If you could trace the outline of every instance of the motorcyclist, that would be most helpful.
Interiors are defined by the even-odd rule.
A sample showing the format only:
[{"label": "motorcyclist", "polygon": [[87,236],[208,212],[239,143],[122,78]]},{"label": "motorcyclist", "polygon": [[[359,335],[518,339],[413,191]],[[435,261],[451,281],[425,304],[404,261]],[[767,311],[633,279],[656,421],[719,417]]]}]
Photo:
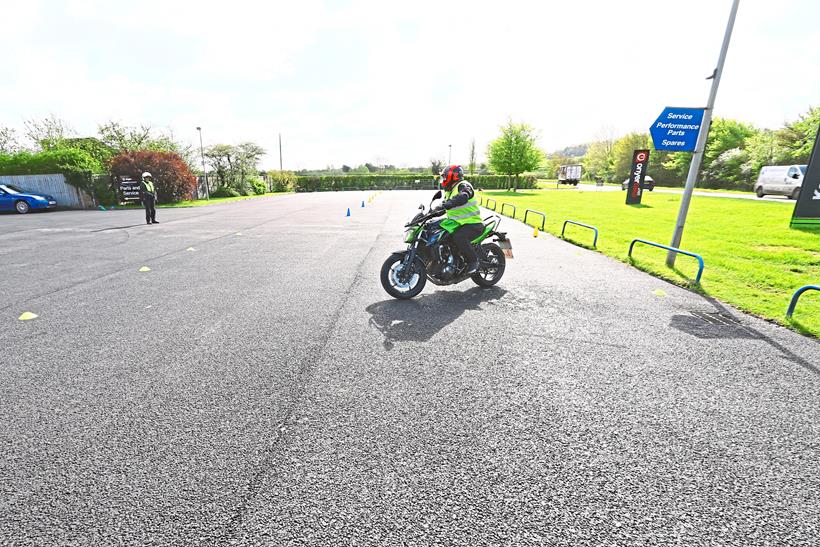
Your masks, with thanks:
[{"label": "motorcyclist", "polygon": [[461,166],[451,165],[442,172],[440,180],[441,187],[444,191],[444,201],[439,211],[446,211],[447,217],[461,225],[453,234],[453,239],[467,265],[466,274],[472,274],[478,270],[479,258],[471,242],[483,233],[483,225],[478,204],[474,196],[475,192],[473,187],[468,181],[464,180],[464,172]]}]

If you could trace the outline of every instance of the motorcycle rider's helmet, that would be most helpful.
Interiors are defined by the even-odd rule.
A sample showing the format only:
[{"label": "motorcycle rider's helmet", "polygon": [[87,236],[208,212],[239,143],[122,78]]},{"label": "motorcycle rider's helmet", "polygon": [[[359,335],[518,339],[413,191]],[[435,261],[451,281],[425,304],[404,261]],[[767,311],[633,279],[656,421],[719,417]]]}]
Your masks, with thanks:
[{"label": "motorcycle rider's helmet", "polygon": [[444,170],[441,174],[440,183],[442,188],[446,190],[464,180],[464,172],[461,166],[455,165],[451,165]]},{"label": "motorcycle rider's helmet", "polygon": [[144,180],[150,178],[152,179],[152,177],[151,173],[146,171],[147,172],[143,172],[141,176],[142,180]]}]

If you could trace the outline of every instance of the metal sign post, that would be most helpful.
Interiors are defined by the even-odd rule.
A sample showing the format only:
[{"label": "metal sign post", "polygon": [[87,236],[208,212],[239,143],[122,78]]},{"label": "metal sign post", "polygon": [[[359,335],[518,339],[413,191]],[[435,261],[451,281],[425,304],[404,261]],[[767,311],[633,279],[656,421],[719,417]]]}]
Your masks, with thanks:
[{"label": "metal sign post", "polygon": [[[696,145],[695,151],[690,166],[673,237],[670,247],[679,248],[692,195],[698,176],[710,127],[715,100],[723,69],[740,0],[733,0],[731,11],[719,57],[718,64],[712,77],[712,84],[710,93]],[[671,250],[667,256],[666,264],[670,267],[674,266],[677,253]]]}]

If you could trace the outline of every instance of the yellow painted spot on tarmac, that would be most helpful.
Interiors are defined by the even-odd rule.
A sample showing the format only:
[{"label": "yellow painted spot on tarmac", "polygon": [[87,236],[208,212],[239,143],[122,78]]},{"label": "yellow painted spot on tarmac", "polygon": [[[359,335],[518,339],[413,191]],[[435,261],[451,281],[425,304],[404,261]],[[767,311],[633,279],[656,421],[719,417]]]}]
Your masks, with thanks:
[{"label": "yellow painted spot on tarmac", "polygon": [[148,272],[152,270],[149,267],[145,266],[144,266],[139,269],[139,272]]},{"label": "yellow painted spot on tarmac", "polygon": [[25,312],[20,315],[18,319],[21,321],[26,321],[35,319],[39,316],[38,315],[31,312]]},{"label": "yellow painted spot on tarmac", "polygon": [[241,236],[243,235],[242,232],[238,232],[234,235]]},{"label": "yellow painted spot on tarmac", "polygon": [[662,297],[666,296],[666,292],[660,289],[655,289],[653,292],[653,294],[657,296]]},{"label": "yellow painted spot on tarmac", "polygon": [[193,252],[197,250],[193,247],[190,247],[185,250],[191,252]]},{"label": "yellow painted spot on tarmac", "polygon": [[537,228],[535,228],[533,233],[533,237],[536,238],[538,237],[539,233]]}]

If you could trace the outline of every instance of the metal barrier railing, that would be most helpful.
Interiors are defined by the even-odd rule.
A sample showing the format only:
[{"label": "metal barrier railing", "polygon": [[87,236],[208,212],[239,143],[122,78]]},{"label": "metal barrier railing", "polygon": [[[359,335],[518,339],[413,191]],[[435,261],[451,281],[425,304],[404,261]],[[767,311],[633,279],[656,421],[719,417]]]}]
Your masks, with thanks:
[{"label": "metal barrier railing", "polygon": [[487,198],[485,203],[485,207],[489,209],[490,208],[489,203],[493,201],[493,205],[492,210],[495,211],[496,209],[497,204],[496,200],[495,200],[491,198]]},{"label": "metal barrier railing", "polygon": [[703,259],[700,255],[691,252],[650,241],[637,238],[632,240],[628,252],[628,256],[631,257],[635,243],[641,243],[659,248],[693,257],[697,259],[699,263],[699,269],[694,283],[699,283],[705,266]]},{"label": "metal barrier railing", "polygon": [[515,206],[513,204],[503,203],[502,204],[500,213],[504,216],[504,209],[507,205],[508,206],[513,208],[513,214],[511,218],[515,218],[517,210]]},{"label": "metal barrier railing", "polygon": [[540,231],[544,231],[545,225],[545,220],[546,216],[545,214],[538,211],[533,210],[529,209],[526,209],[525,212],[523,221],[526,225],[527,223],[527,217],[529,213],[531,213],[542,216],[541,217],[541,224]]},{"label": "metal barrier railing", "polygon": [[483,205],[483,198],[482,196],[478,196],[479,205]]},{"label": "metal barrier railing", "polygon": [[820,291],[820,286],[816,285],[806,285],[797,290],[792,297],[786,313],[786,318],[791,318],[796,306],[799,299],[802,294],[810,290]]},{"label": "metal barrier railing", "polygon": [[[593,230],[594,234],[593,247],[597,247],[597,242],[599,233],[598,229],[594,226],[570,220],[565,220],[562,227],[561,237],[564,238],[564,235],[567,224],[571,224]],[[630,248],[630,254],[631,252],[631,246]]]}]

